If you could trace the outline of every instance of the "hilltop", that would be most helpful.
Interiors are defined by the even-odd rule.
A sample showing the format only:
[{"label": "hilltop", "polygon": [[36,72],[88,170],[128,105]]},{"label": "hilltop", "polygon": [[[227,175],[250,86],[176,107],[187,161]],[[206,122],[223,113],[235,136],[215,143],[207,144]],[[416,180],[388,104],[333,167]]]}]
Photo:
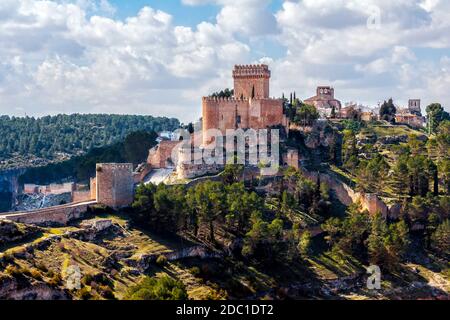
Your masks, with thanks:
[{"label": "hilltop", "polygon": [[67,160],[75,156],[84,154],[92,149],[111,145],[122,140],[129,134],[136,131],[156,132],[168,130],[172,131],[179,127],[180,123],[177,119],[161,117],[129,115],[85,114],[74,114],[68,115],[45,116],[41,118],[27,117],[18,117],[0,116],[0,134],[2,138],[0,142],[0,169],[8,169],[22,167],[35,167]]}]

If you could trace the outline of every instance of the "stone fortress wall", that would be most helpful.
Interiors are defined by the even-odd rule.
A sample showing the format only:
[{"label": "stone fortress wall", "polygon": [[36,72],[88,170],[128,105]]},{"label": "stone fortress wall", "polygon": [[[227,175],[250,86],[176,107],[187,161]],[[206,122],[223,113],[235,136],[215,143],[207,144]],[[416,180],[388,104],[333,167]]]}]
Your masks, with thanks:
[{"label": "stone fortress wall", "polygon": [[5,219],[21,223],[41,225],[64,225],[73,220],[82,218],[91,206],[96,204],[100,204],[115,208],[125,207],[131,205],[134,195],[133,164],[118,164],[110,163],[108,164],[97,164],[97,169],[96,178],[91,178],[90,183],[91,191],[81,191],[77,194],[74,193],[75,202],[64,205],[23,212],[12,212],[0,214],[0,219]]},{"label": "stone fortress wall", "polygon": [[97,199],[96,198],[96,178],[91,178],[90,181],[90,186],[89,190],[76,190],[72,192],[72,202],[75,203],[88,201]]},{"label": "stone fortress wall", "polygon": [[133,167],[131,163],[127,164],[107,163],[109,164],[104,163],[100,164],[97,164],[96,169],[97,174],[96,183],[97,190],[96,197],[97,202],[113,208],[118,208],[127,206],[131,204],[133,200],[134,192]]},{"label": "stone fortress wall", "polygon": [[269,95],[271,73],[267,65],[236,65],[233,71],[234,85],[234,97],[228,98],[204,97],[202,100],[202,111],[203,119],[202,128],[204,137],[203,142],[205,145],[212,142],[205,134],[206,131],[212,129],[219,129],[224,135],[227,129],[253,129],[257,130],[275,126],[286,125],[286,119],[283,113],[283,101],[280,99],[272,99]]},{"label": "stone fortress wall", "polygon": [[4,219],[20,223],[39,225],[43,226],[52,225],[65,225],[71,221],[82,218],[90,206],[96,204],[95,200],[84,202],[74,203],[37,210],[26,212],[18,212],[14,213],[0,214],[0,220]]},{"label": "stone fortress wall", "polygon": [[162,140],[159,144],[149,151],[149,155],[147,160],[147,164],[148,164],[153,168],[164,168],[175,165],[171,160],[172,150],[180,144],[180,141],[176,141]]},{"label": "stone fortress wall", "polygon": [[[385,217],[391,213],[389,207],[375,194],[371,194],[358,192],[354,190],[349,186],[343,182],[332,176],[328,174],[324,173],[320,173],[320,181],[326,183],[335,194],[338,200],[343,204],[347,206],[351,205],[353,203],[360,203],[363,210],[367,210],[369,214],[373,215],[379,212]],[[303,174],[309,179],[314,182],[316,182],[318,178],[318,173],[304,170],[302,170]]]}]

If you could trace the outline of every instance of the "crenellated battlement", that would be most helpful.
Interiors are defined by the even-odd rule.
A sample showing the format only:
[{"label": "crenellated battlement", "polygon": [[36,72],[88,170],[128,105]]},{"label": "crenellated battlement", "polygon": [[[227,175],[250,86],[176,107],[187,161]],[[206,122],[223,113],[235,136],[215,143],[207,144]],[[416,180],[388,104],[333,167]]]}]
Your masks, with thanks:
[{"label": "crenellated battlement", "polygon": [[233,77],[236,78],[270,78],[271,74],[268,65],[260,64],[256,65],[235,65],[233,72]]},{"label": "crenellated battlement", "polygon": [[211,129],[216,129],[224,132],[229,129],[261,129],[284,124],[283,111],[283,101],[280,99],[270,98],[270,79],[271,73],[268,65],[260,64],[256,65],[235,65],[233,70],[234,86],[234,97],[202,97],[202,115],[203,144],[208,145],[211,141],[210,137],[205,133]]},{"label": "crenellated battlement", "polygon": [[203,97],[202,100],[204,102],[247,102],[250,100],[245,97],[239,97],[241,98],[235,97]]},{"label": "crenellated battlement", "polygon": [[96,165],[97,171],[106,170],[118,170],[133,171],[133,165],[128,163],[100,163]]}]

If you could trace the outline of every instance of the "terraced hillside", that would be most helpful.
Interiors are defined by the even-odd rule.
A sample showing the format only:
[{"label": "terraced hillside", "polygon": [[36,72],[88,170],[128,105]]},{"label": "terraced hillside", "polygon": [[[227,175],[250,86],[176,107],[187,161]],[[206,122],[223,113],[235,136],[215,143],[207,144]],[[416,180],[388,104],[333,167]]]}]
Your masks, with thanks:
[{"label": "terraced hillside", "polygon": [[0,299],[124,299],[130,287],[140,282],[145,276],[160,277],[167,275],[181,281],[187,289],[189,299],[207,299],[318,298],[361,299],[369,298],[399,298],[418,297],[425,298],[443,295],[450,290],[448,270],[433,261],[434,269],[412,264],[407,265],[397,278],[383,279],[383,290],[379,292],[365,290],[365,268],[357,262],[337,253],[323,252],[320,247],[320,240],[315,246],[316,254],[304,261],[292,261],[267,267],[250,262],[244,263],[195,242],[173,236],[159,236],[131,226],[127,218],[120,215],[102,215],[93,219],[65,227],[51,228],[33,227],[2,221],[0,244]]}]

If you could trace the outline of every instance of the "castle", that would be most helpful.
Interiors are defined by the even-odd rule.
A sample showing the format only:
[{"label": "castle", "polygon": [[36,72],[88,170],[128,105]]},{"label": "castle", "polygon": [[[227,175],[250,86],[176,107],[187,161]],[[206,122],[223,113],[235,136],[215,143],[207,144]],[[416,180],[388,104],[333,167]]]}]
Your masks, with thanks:
[{"label": "castle", "polygon": [[210,144],[211,140],[206,133],[211,129],[218,129],[225,135],[226,129],[262,129],[279,126],[287,127],[288,123],[287,119],[283,112],[283,100],[271,98],[269,94],[271,73],[267,65],[236,65],[232,73],[234,81],[234,96],[228,98],[206,97],[202,97],[202,123],[203,141],[204,145]]},{"label": "castle", "polygon": [[[284,103],[283,99],[270,98],[270,84],[271,72],[266,64],[259,65],[236,65],[232,72],[234,83],[234,95],[230,97],[219,97],[211,96],[202,98],[202,129],[190,136],[191,143],[183,146],[178,142],[164,140],[157,146],[150,151],[147,163],[151,168],[160,168],[175,167],[179,180],[218,172],[223,166],[217,163],[207,164],[202,161],[202,155],[205,149],[212,147],[216,135],[226,136],[227,130],[251,129],[256,130],[263,129],[278,128],[289,131],[289,121],[284,112]],[[295,155],[291,154],[285,159],[296,159]]]},{"label": "castle", "polygon": [[[234,83],[233,96],[227,97],[208,96],[202,98],[202,116],[201,128],[189,135],[180,134],[183,141],[173,138],[179,135],[173,135],[171,140],[161,138],[160,143],[149,151],[148,161],[133,172],[133,164],[102,163],[96,165],[96,177],[90,180],[90,190],[76,190],[73,184],[61,185],[52,185],[44,190],[41,186],[27,185],[24,189],[33,192],[61,192],[69,190],[72,194],[72,203],[50,208],[35,210],[31,212],[19,212],[0,215],[0,219],[7,219],[27,223],[44,224],[50,222],[65,223],[80,216],[93,204],[100,204],[115,208],[127,207],[132,203],[136,184],[148,182],[146,178],[155,169],[163,169],[171,174],[175,170],[176,184],[185,179],[190,179],[205,175],[218,174],[223,168],[225,162],[217,163],[207,163],[203,155],[215,149],[215,138],[224,138],[228,141],[228,130],[240,130],[279,129],[289,134],[290,122],[284,111],[284,99],[270,98],[270,82],[271,74],[268,65],[261,65],[236,65],[232,72]],[[342,108],[341,102],[334,97],[334,88],[327,86],[317,87],[316,96],[305,100],[304,103],[315,106],[322,118],[347,118],[354,107]],[[422,126],[424,119],[421,114],[420,100],[410,100],[407,109],[398,111],[397,122],[415,126]],[[289,148],[282,150],[272,148],[268,153],[282,156],[276,162],[276,166],[281,165],[298,168],[302,159],[298,149]],[[250,148],[249,136],[244,136],[244,157],[260,156],[261,145],[255,150]],[[371,121],[374,117],[373,113],[360,111],[362,120]],[[375,203],[370,198],[367,203]],[[236,143],[233,136],[230,142]],[[372,211],[377,210],[374,206]]]}]

